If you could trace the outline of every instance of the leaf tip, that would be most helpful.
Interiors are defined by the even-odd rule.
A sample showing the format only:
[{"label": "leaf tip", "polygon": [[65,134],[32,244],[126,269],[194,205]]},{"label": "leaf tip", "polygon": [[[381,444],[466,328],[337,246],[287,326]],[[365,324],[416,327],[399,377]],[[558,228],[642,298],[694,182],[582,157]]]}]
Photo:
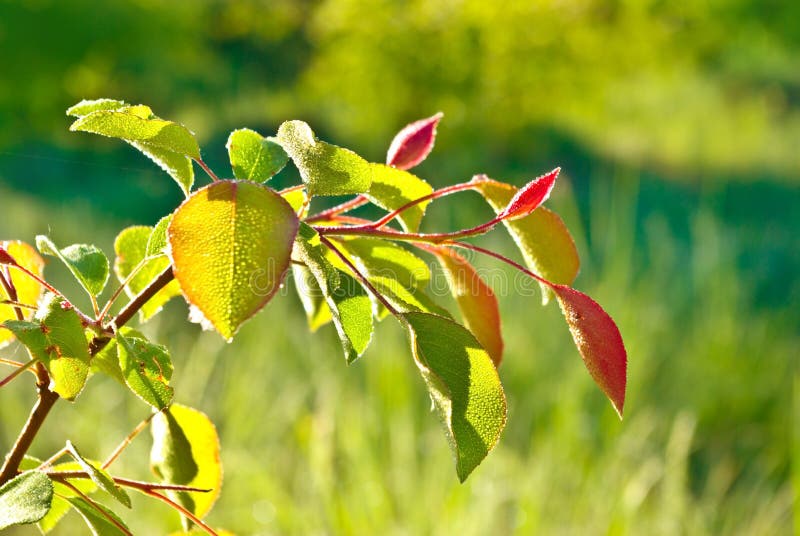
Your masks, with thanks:
[{"label": "leaf tip", "polygon": [[551,171],[532,180],[518,191],[511,200],[503,211],[498,215],[498,219],[502,220],[523,217],[531,213],[548,199],[551,193],[561,168],[557,167]]},{"label": "leaf tip", "polygon": [[387,153],[386,164],[403,170],[407,170],[419,164],[429,155],[433,148],[436,136],[436,129],[443,116],[443,112],[439,112],[429,117],[413,122],[402,129],[394,138]]}]

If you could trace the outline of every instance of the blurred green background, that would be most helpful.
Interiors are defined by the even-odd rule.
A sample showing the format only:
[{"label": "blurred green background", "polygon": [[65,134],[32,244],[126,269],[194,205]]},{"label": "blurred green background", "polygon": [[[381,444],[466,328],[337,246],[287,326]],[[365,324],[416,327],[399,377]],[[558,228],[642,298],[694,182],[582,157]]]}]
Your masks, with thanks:
[{"label": "blurred green background", "polygon": [[[435,151],[416,171],[437,187],[465,180],[480,172],[519,185],[559,164],[565,170],[549,206],[560,212],[575,236],[584,266],[575,285],[601,302],[619,324],[630,354],[626,420],[620,423],[582,365],[555,304],[542,309],[537,296],[501,296],[507,352],[500,371],[509,399],[509,421],[500,444],[464,485],[458,485],[449,453],[398,325],[385,320],[364,359],[346,368],[330,326],[311,336],[291,287],[248,324],[231,346],[185,321],[186,306],[176,299],[145,329],[174,352],[177,400],[205,410],[219,426],[226,474],[222,495],[208,521],[241,534],[788,534],[795,530],[791,439],[799,434],[796,362],[800,348],[800,3],[777,0],[708,0],[684,3],[649,0],[476,1],[291,0],[222,2],[0,0],[0,238],[32,241],[36,233],[49,233],[57,243],[94,242],[111,254],[114,235],[129,224],[152,224],[181,201],[179,188],[150,162],[120,142],[68,132],[64,109],[84,98],[108,97],[149,104],[161,116],[181,121],[198,133],[207,162],[220,174],[230,175],[224,143],[230,129],[246,126],[271,134],[284,119],[305,119],[323,139],[352,148],[370,160],[382,161],[394,132],[411,120],[444,111]],[[76,404],[59,404],[31,451],[44,458],[70,438],[88,455],[102,459],[148,411],[110,379],[97,377]],[[425,228],[452,229],[482,222],[490,211],[466,193],[431,207]],[[27,379],[2,388],[0,450],[7,451],[34,400]],[[178,527],[177,515],[138,496],[136,512],[122,514],[136,534],[164,534]],[[116,469],[125,476],[147,478],[148,437],[139,437]],[[499,230],[483,242],[514,256],[513,244]],[[54,534],[83,534],[74,512]],[[48,274],[74,292],[62,270],[53,264]],[[295,179],[285,171],[279,186]]]}]

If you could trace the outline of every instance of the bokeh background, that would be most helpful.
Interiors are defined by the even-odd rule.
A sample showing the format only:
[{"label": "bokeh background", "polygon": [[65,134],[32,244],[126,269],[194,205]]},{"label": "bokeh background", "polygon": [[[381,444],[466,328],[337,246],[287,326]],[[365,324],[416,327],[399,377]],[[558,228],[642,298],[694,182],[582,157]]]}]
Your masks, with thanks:
[{"label": "bokeh background", "polygon": [[[536,296],[501,296],[507,352],[500,373],[509,397],[509,421],[500,444],[464,486],[457,483],[449,453],[399,327],[386,319],[364,358],[347,368],[330,326],[311,336],[291,288],[245,327],[233,345],[186,322],[186,304],[176,299],[145,330],[174,350],[176,399],[206,411],[218,425],[226,470],[223,493],[208,521],[241,534],[790,534],[794,526],[791,460],[800,398],[793,399],[800,336],[800,3],[780,0],[705,0],[417,1],[368,0],[199,2],[4,0],[0,2],[0,237],[28,240],[47,232],[57,243],[94,242],[112,256],[114,235],[127,225],[153,224],[181,201],[173,180],[123,143],[68,131],[64,109],[84,98],[108,97],[150,104],[159,115],[183,122],[198,134],[207,162],[221,175],[230,175],[223,143],[231,129],[246,126],[270,135],[284,119],[305,119],[323,139],[352,148],[372,161],[382,161],[394,132],[411,120],[444,111],[435,151],[416,171],[437,187],[465,180],[480,172],[519,185],[559,164],[565,170],[550,205],[563,216],[576,238],[584,266],[575,285],[601,302],[619,324],[631,356],[627,414],[622,423],[586,373],[555,304],[542,308]],[[87,455],[102,459],[148,411],[110,379],[97,377],[75,404],[59,404],[31,452],[45,457],[70,437]],[[7,451],[34,400],[28,380],[18,380],[0,392],[0,450]],[[490,214],[479,199],[467,194],[433,205],[425,228],[452,229],[481,222]],[[136,512],[122,514],[136,534],[165,534],[179,526],[175,513],[136,496]],[[148,436],[138,438],[116,468],[126,476],[147,478]],[[514,256],[513,244],[499,230],[483,242]],[[83,534],[80,521],[73,512],[54,534]],[[59,267],[50,265],[49,275],[81,298]],[[278,185],[297,179],[285,171]]]}]

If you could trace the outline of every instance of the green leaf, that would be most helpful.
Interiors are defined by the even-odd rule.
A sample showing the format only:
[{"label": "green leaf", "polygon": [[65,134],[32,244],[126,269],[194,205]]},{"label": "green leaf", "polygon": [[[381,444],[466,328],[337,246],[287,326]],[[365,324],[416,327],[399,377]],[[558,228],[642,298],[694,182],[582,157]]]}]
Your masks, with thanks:
[{"label": "green leaf", "polygon": [[469,331],[455,322],[432,314],[411,312],[401,315],[409,335],[415,361],[426,383],[434,406],[445,427],[446,434],[454,453],[458,478],[463,482],[496,444],[506,421],[506,400],[496,369],[489,355]]},{"label": "green leaf", "polygon": [[74,309],[61,298],[49,293],[44,298],[32,321],[5,321],[4,326],[12,331],[17,337],[31,352],[34,357],[42,361],[49,370],[54,385],[53,390],[66,400],[74,400],[82,390],[88,377],[90,358],[88,344],[81,321]]},{"label": "green leaf", "polygon": [[[503,222],[523,255],[526,265],[533,271],[553,283],[570,285],[574,280],[579,270],[580,262],[574,242],[566,226],[558,215],[544,207],[540,206],[527,216],[517,219]],[[473,179],[476,190],[481,193],[498,214],[504,211],[517,192],[516,188],[510,185],[492,180],[485,176],[478,176]],[[543,304],[547,304],[552,294],[548,286],[540,283]]]},{"label": "green leaf", "polygon": [[165,253],[165,250],[168,244],[167,235],[167,230],[172,218],[172,213],[160,219],[154,227],[148,239],[145,253],[146,257],[155,257]]},{"label": "green leaf", "polygon": [[496,366],[500,365],[504,345],[501,333],[501,321],[498,303],[497,299],[492,289],[467,260],[453,251],[449,247],[430,248],[436,256],[443,270],[452,294],[458,305],[466,326],[475,336],[491,357]]},{"label": "green leaf", "polygon": [[208,492],[169,492],[170,495],[201,519],[210,511],[220,492],[222,483],[222,467],[220,461],[220,447],[216,428],[208,417],[198,410],[174,403],[170,408],[154,417],[151,427],[153,438],[153,446],[151,452],[151,466],[157,476],[167,483],[180,484],[198,488],[212,490]]},{"label": "green leaf", "polygon": [[42,519],[50,509],[53,498],[53,485],[51,481],[44,473],[36,471],[28,471],[20,474],[0,487],[0,531],[11,526],[34,523]]},{"label": "green leaf", "polygon": [[131,508],[131,501],[126,491],[117,485],[112,478],[106,471],[87,460],[79,453],[74,445],[68,439],[66,445],[66,449],[75,460],[81,468],[98,487],[106,492],[126,507]]},{"label": "green leaf", "polygon": [[285,191],[280,194],[287,202],[297,214],[300,219],[305,218],[308,212],[309,204],[309,198],[306,192],[305,188]]},{"label": "green leaf", "polygon": [[[101,351],[94,355],[91,360],[91,369],[92,373],[104,373],[118,381],[122,385],[127,386],[120,366],[116,338],[112,338]],[[137,338],[147,340],[146,336],[137,330],[125,326],[119,329],[119,333],[129,338]]]},{"label": "green leaf", "polygon": [[[43,273],[44,261],[33,247],[26,243],[19,241],[2,241],[0,245],[13,257],[16,263],[41,277]],[[18,270],[14,269],[9,271],[10,279],[17,293],[16,299],[21,303],[35,306],[38,302],[43,290],[43,286],[32,278]],[[0,303],[0,325],[7,320],[16,320],[17,316],[14,307]],[[13,333],[9,330],[0,330],[0,349],[15,339]],[[0,300],[10,299],[4,288],[0,285]],[[32,311],[23,309],[23,318],[29,318],[34,315]]]},{"label": "green leaf", "polygon": [[168,351],[164,346],[151,343],[143,339],[132,337],[127,337],[118,333],[116,337],[119,362],[122,373],[126,383],[131,390],[144,401],[157,409],[162,409],[168,406],[173,399],[174,391],[169,385],[173,370],[173,366]]},{"label": "green leaf", "polygon": [[80,497],[69,497],[68,500],[79,513],[89,527],[94,536],[124,536],[131,533],[123,521],[112,511],[105,506],[94,501],[91,503]]},{"label": "green leaf", "polygon": [[194,158],[200,158],[200,149],[194,136],[184,125],[154,117],[149,119],[129,110],[121,111],[100,110],[78,118],[70,127],[70,131],[83,131],[121,139],[132,142],[141,142],[152,148],[165,150]]},{"label": "green leaf", "polygon": [[266,182],[286,165],[289,159],[287,154],[274,138],[265,138],[255,131],[248,129],[240,129],[232,132],[229,137],[226,146],[234,175],[237,179],[249,180],[257,182]]},{"label": "green leaf", "polygon": [[200,150],[194,135],[185,127],[177,123],[161,119],[153,115],[149,107],[140,105],[113,109],[100,109],[79,117],[69,128],[73,131],[84,131],[121,139],[125,141],[143,153],[173,177],[187,196],[194,181],[194,172],[191,161],[192,158],[200,159]]},{"label": "green leaf", "polygon": [[[433,192],[433,188],[425,181],[406,171],[382,164],[372,163],[372,184],[366,196],[374,203],[387,210],[394,210],[399,208],[411,201],[421,198]],[[416,232],[424,215],[426,208],[430,201],[424,201],[404,211],[398,215],[398,219],[405,230],[409,232]]]},{"label": "green leaf", "polygon": [[295,213],[286,201],[269,188],[247,181],[219,181],[196,192],[177,209],[169,226],[168,233],[174,273],[188,302],[198,308],[224,338],[230,340],[243,322],[250,318],[268,302],[280,286],[289,268],[292,247],[299,222]]},{"label": "green leaf", "polygon": [[104,99],[90,100],[83,100],[69,108],[66,112],[67,116],[81,117],[97,111],[113,111],[128,107],[126,103],[122,101],[111,99]]},{"label": "green leaf", "polygon": [[352,151],[316,139],[309,125],[301,121],[287,121],[280,126],[277,135],[277,141],[293,161],[300,173],[303,180],[308,186],[309,195],[314,196],[358,194],[368,192],[372,182],[372,167],[368,162]]},{"label": "green leaf", "polygon": [[[74,490],[53,479],[54,494],[50,510],[38,523],[38,527],[43,534],[50,532],[70,509],[71,505],[66,498],[79,496]],[[69,483],[83,493],[87,495],[96,491],[97,487],[95,483],[89,479],[83,478],[68,479]],[[49,470],[55,472],[65,472],[82,471],[81,466],[75,462],[67,462],[51,466]],[[21,470],[37,468],[42,464],[42,460],[38,460],[27,455],[20,466]]]},{"label": "green leaf", "polygon": [[173,151],[160,147],[154,146],[146,142],[126,140],[125,141],[141,152],[168,174],[175,180],[185,195],[188,195],[194,183],[195,178],[193,165],[190,157],[178,152]]},{"label": "green leaf", "polygon": [[104,253],[93,245],[76,244],[60,249],[46,236],[39,234],[36,238],[36,246],[42,254],[56,257],[64,263],[86,291],[93,297],[98,296],[104,289],[109,277],[109,263]]},{"label": "green leaf", "polygon": [[348,364],[361,356],[370,343],[373,331],[372,310],[369,296],[357,280],[348,274],[335,268],[326,257],[326,248],[313,228],[305,224],[301,224],[295,246],[295,254],[306,266],[313,276],[331,312],[334,325],[341,341]]},{"label": "green leaf", "polygon": [[[117,236],[114,246],[116,255],[114,270],[121,284],[125,281],[134,269],[139,268],[125,289],[126,294],[132,298],[136,296],[164,271],[170,264],[169,259],[163,256],[146,260],[147,247],[154,229],[146,226],[133,226],[125,229]],[[145,321],[157,313],[170,298],[180,295],[180,287],[177,281],[173,280],[153,296],[140,310],[140,319]]]},{"label": "green leaf", "polygon": [[318,329],[332,320],[332,312],[326,301],[323,293],[318,284],[316,279],[310,270],[304,266],[294,264],[292,268],[295,287],[299,296],[305,312],[310,331],[314,332]]}]

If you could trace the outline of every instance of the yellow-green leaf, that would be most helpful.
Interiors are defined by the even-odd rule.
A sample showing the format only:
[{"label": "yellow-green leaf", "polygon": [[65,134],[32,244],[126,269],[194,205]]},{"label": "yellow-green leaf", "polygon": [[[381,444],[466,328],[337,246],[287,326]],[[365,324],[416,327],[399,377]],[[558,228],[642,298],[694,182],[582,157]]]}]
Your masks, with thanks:
[{"label": "yellow-green leaf", "polygon": [[231,339],[241,324],[262,308],[279,288],[288,269],[293,244],[299,222],[294,210],[283,198],[268,188],[248,181],[219,181],[196,192],[176,210],[168,229],[168,236],[175,275],[188,302],[198,308],[224,338]]},{"label": "yellow-green leaf", "polygon": [[442,267],[452,293],[461,311],[465,326],[472,332],[491,357],[496,366],[501,363],[503,350],[503,341],[501,333],[501,322],[498,301],[492,289],[468,261],[450,249],[442,247],[432,249]]},{"label": "yellow-green leaf", "polygon": [[81,468],[98,487],[106,492],[126,507],[131,508],[131,501],[126,491],[116,484],[110,475],[104,470],[93,463],[85,459],[71,442],[67,439],[66,448],[69,453],[75,460]]},{"label": "yellow-green leaf", "polygon": [[107,282],[109,275],[109,263],[104,253],[93,245],[81,244],[75,244],[59,249],[47,236],[37,235],[36,240],[37,247],[42,254],[55,256],[66,266],[81,285],[91,296],[96,297],[101,293]]},{"label": "yellow-green leaf", "polygon": [[[573,240],[566,226],[558,215],[544,207],[540,206],[527,216],[512,220],[504,220],[503,222],[522,253],[526,264],[531,270],[553,283],[570,285],[577,275],[580,265],[579,257]],[[516,187],[490,179],[484,176],[478,176],[473,179],[476,188],[499,215],[506,208],[517,192]],[[553,292],[545,284],[540,284],[544,305],[548,302]]]},{"label": "yellow-green leaf", "polygon": [[279,128],[276,139],[295,164],[308,188],[309,195],[341,195],[365,193],[369,190],[372,182],[372,167],[367,161],[352,151],[317,139],[308,124],[297,120],[284,122]]},{"label": "yellow-green leaf", "polygon": [[[10,266],[6,272],[6,267],[0,265],[0,270],[2,270],[9,275],[17,293],[17,301],[31,306],[36,306],[43,290],[42,285],[27,275]],[[41,277],[43,272],[44,262],[34,247],[20,241],[2,241],[0,245],[12,256],[17,263],[35,274]],[[17,319],[16,312],[12,306],[0,304],[0,324],[7,320]],[[0,329],[0,349],[14,339],[14,335],[10,330]],[[21,309],[24,319],[30,318],[33,314],[33,309]],[[10,299],[11,297],[7,295],[4,288],[0,285],[0,300]]]},{"label": "yellow-green leaf", "polygon": [[332,312],[326,301],[323,293],[318,284],[316,279],[310,270],[304,266],[300,265],[292,265],[292,271],[296,289],[306,314],[309,329],[314,332],[318,329],[332,320]]},{"label": "yellow-green leaf", "polygon": [[97,111],[112,111],[122,109],[128,106],[125,102],[113,99],[101,98],[103,99],[89,100],[83,100],[69,108],[66,112],[67,115],[77,117],[81,117]]},{"label": "yellow-green leaf", "polygon": [[117,333],[116,338],[120,369],[127,385],[140,398],[157,409],[163,409],[171,403],[174,395],[174,389],[168,385],[174,369],[167,348],[137,337],[130,337]]},{"label": "yellow-green leaf", "polygon": [[[372,163],[372,184],[366,195],[371,201],[379,206],[388,210],[394,210],[399,208],[411,201],[421,198],[431,193],[433,189],[427,182],[406,171],[382,164]],[[423,201],[407,209],[398,215],[398,219],[405,230],[409,232],[416,232],[424,215],[426,208],[430,201]]]},{"label": "yellow-green leaf", "polygon": [[179,484],[209,490],[208,492],[170,492],[170,495],[198,517],[202,518],[210,511],[220,492],[223,474],[220,459],[220,446],[215,426],[205,414],[195,409],[174,403],[170,408],[154,417],[151,427],[153,442],[151,453],[151,466],[157,476],[166,483]]},{"label": "yellow-green leaf", "polygon": [[[154,228],[146,226],[133,226],[125,229],[117,235],[114,246],[116,255],[114,270],[118,280],[123,284],[135,269],[136,271],[125,289],[126,294],[132,298],[136,296],[166,269],[170,264],[169,258],[164,256],[147,258],[147,249],[151,236],[154,232]],[[171,281],[144,304],[140,310],[140,317],[142,321],[146,321],[154,315],[173,297],[180,295],[180,287],[177,281]]]},{"label": "yellow-green leaf", "polygon": [[415,361],[426,383],[434,406],[444,426],[447,438],[454,453],[458,478],[463,482],[496,444],[506,421],[506,398],[495,367],[489,355],[472,334],[464,327],[448,319],[433,314],[412,312],[400,315],[408,332]]},{"label": "yellow-green leaf", "polygon": [[94,501],[90,502],[80,497],[68,497],[67,499],[84,520],[89,527],[94,536],[124,536],[131,533],[124,522],[120,519],[118,515],[105,506]]}]

